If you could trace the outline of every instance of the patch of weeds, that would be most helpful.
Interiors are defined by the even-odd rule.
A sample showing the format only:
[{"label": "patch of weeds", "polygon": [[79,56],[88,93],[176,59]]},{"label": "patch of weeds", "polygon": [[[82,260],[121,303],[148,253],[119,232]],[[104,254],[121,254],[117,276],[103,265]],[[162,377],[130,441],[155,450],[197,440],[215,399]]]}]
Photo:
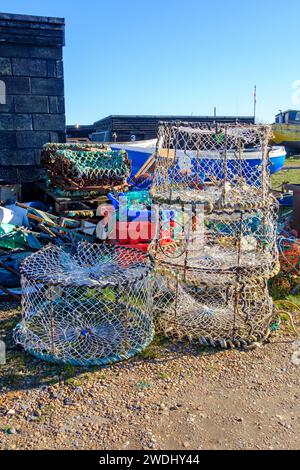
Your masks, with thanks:
[{"label": "patch of weeds", "polygon": [[54,406],[49,404],[45,404],[41,406],[40,410],[42,414],[48,414],[52,412],[54,408]]},{"label": "patch of weeds", "polygon": [[71,365],[66,365],[62,367],[60,371],[60,374],[65,382],[70,379],[77,375],[78,371],[78,370],[75,366]]},{"label": "patch of weeds", "polygon": [[285,300],[288,295],[289,297],[291,288],[291,284],[289,279],[280,277],[276,277],[269,282],[269,287],[270,295],[272,296],[273,300]]},{"label": "patch of weeds", "polygon": [[295,295],[290,294],[286,296],[286,300],[293,303],[298,306],[300,307],[300,294],[297,294]]},{"label": "patch of weeds", "polygon": [[74,366],[69,364],[64,366],[63,366],[62,371],[65,375],[72,376],[70,375],[75,375],[75,374],[78,369]]},{"label": "patch of weeds", "polygon": [[[299,181],[300,175],[300,170],[296,169],[288,169],[290,170],[281,171],[272,175],[271,179],[272,189],[281,189],[283,183],[288,182],[291,184],[295,183],[296,185]],[[289,162],[286,163],[289,164]]]},{"label": "patch of weeds", "polygon": [[[84,383],[88,383],[94,381],[96,372],[97,368],[93,369],[89,372],[86,372],[80,375],[80,380],[82,384]],[[105,377],[108,377],[108,374],[106,374]]]},{"label": "patch of weeds", "polygon": [[170,367],[172,371],[173,372],[177,374],[179,374],[185,371],[185,370],[180,363],[179,363],[175,361],[170,365]]},{"label": "patch of weeds", "polygon": [[[99,379],[102,380],[106,380],[108,378],[109,374],[107,370],[102,370],[99,374]],[[87,377],[88,380],[89,376],[89,374]]]},{"label": "patch of weeds", "polygon": [[82,381],[80,377],[69,377],[64,381],[65,383],[66,384],[75,388],[76,387],[80,386],[82,383]]},{"label": "patch of weeds", "polygon": [[294,276],[284,277],[280,275],[270,281],[269,286],[270,293],[274,301],[277,313],[280,318],[281,322],[277,327],[276,332],[280,329],[287,333],[296,333],[298,318],[299,320],[300,294],[298,293],[293,295],[292,292],[297,290],[299,283],[299,277]]},{"label": "patch of weeds", "polygon": [[153,340],[149,346],[142,351],[139,355],[140,358],[148,360],[153,360],[157,359],[161,357],[161,351],[164,346],[169,343],[169,341],[165,336],[156,334],[158,335],[155,335]]},{"label": "patch of weeds", "polygon": [[170,376],[166,373],[161,373],[160,376],[161,379],[164,380],[170,380]]},{"label": "patch of weeds", "polygon": [[153,341],[152,341],[151,345],[159,347],[160,346],[164,346],[169,343],[169,339],[162,335],[156,334],[154,337]]},{"label": "patch of weeds", "polygon": [[46,420],[48,416],[49,417],[54,410],[55,407],[54,406],[49,404],[44,404],[40,409],[40,413],[41,413],[39,417],[39,421],[42,425]]},{"label": "patch of weeds", "polygon": [[204,363],[204,368],[207,372],[211,372],[216,370],[216,366],[208,363],[206,363],[205,365]]},{"label": "patch of weeds", "polygon": [[266,349],[264,351],[264,355],[270,359],[274,357],[274,355],[273,351]]},{"label": "patch of weeds", "polygon": [[139,357],[143,359],[154,360],[159,358],[160,356],[160,354],[158,348],[154,346],[150,345],[139,354]]},{"label": "patch of weeds", "polygon": [[280,312],[280,317],[281,323],[280,327],[285,331],[288,333],[295,333],[295,330],[291,322],[292,314],[292,312],[289,312],[285,313],[282,309]]},{"label": "patch of weeds", "polygon": [[12,426],[6,425],[4,426],[3,426],[2,430],[5,434],[9,434],[11,427]]},{"label": "patch of weeds", "polygon": [[299,276],[292,276],[292,275],[284,277],[280,275],[269,281],[269,290],[273,300],[286,300],[291,302],[300,307],[300,294],[298,291],[300,281]]}]

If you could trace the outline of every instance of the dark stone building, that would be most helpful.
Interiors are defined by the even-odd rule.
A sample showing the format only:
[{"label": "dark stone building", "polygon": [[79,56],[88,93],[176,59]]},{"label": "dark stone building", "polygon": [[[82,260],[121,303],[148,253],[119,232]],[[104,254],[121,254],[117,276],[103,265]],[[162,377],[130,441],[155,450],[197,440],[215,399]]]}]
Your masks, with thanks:
[{"label": "dark stone building", "polygon": [[65,115],[64,92],[63,61],[62,53],[65,42],[65,19],[0,13],[0,183],[30,182],[38,180],[43,174],[40,164],[40,152],[43,145],[48,142],[65,142]]}]

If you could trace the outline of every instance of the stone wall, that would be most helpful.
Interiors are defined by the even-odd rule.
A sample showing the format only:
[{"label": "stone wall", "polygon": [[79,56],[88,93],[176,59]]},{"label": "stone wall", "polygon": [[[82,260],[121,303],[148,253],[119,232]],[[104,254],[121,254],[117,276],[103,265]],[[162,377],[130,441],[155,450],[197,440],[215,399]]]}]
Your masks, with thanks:
[{"label": "stone wall", "polygon": [[65,142],[65,115],[63,62],[64,30],[65,26],[64,19],[8,14],[0,13],[0,183],[30,182],[37,180],[43,175],[43,171],[40,167],[40,150],[45,142]]}]

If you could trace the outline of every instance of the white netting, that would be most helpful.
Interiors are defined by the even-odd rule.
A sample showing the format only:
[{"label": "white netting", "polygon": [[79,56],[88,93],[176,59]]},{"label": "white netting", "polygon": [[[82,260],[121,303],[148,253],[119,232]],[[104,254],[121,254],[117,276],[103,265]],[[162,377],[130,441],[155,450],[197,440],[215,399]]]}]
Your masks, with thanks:
[{"label": "white netting", "polygon": [[236,278],[232,277],[232,284],[221,282],[216,274],[214,283],[201,283],[189,273],[189,278],[184,280],[178,273],[173,276],[158,268],[156,278],[156,286],[154,290],[154,311],[157,331],[169,336],[174,336],[180,339],[198,340],[202,345],[220,346],[225,348],[229,346],[243,346],[262,339],[266,334],[273,311],[272,301],[268,294],[267,284],[265,280],[243,279],[244,282],[238,282]]},{"label": "white netting", "polygon": [[23,319],[15,331],[15,340],[28,351],[40,358],[51,361],[82,365],[107,364],[127,358],[139,352],[152,340],[153,332],[151,292],[149,279],[152,268],[151,256],[133,250],[105,245],[94,245],[83,243],[78,245],[76,253],[67,253],[62,248],[50,246],[27,258],[22,267],[22,295]]},{"label": "white netting", "polygon": [[154,300],[156,327],[165,334],[199,340],[203,344],[226,347],[245,345],[265,337],[273,310],[272,302],[268,294],[267,281],[279,271],[276,237],[278,204],[270,192],[269,155],[268,143],[270,134],[270,126],[227,124],[180,123],[162,123],[159,128],[154,177],[151,193],[157,212],[157,235],[151,246],[156,265],[156,286]]},{"label": "white netting", "polygon": [[242,207],[244,203],[256,207],[259,199],[266,197],[268,189],[269,159],[268,143],[271,131],[269,126],[263,126],[228,124],[181,123],[161,123],[158,133],[158,141],[156,154],[154,179],[151,191],[154,200],[160,202],[181,202],[188,203],[192,201],[220,207],[236,207],[239,203]]},{"label": "white netting", "polygon": [[260,209],[245,211],[238,210],[230,212],[218,211],[208,212],[204,210],[200,210],[200,206],[180,206],[172,205],[171,211],[166,204],[157,206],[157,237],[152,243],[150,249],[156,259],[156,263],[168,266],[172,269],[181,268],[194,270],[194,277],[198,273],[198,278],[206,281],[216,273],[220,275],[227,276],[239,269],[244,271],[248,277],[260,274],[266,277],[272,276],[278,268],[278,253],[276,241],[277,225],[277,204],[274,199],[271,205]]}]

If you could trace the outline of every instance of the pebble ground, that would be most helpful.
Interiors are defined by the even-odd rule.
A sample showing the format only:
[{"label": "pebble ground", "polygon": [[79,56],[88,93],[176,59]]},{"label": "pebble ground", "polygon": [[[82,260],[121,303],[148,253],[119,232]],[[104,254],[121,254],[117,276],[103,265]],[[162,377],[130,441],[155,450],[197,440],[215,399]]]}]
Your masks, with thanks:
[{"label": "pebble ground", "polygon": [[141,356],[125,363],[102,369],[79,369],[74,367],[51,365],[36,360],[15,346],[11,337],[12,329],[20,318],[20,308],[13,304],[0,304],[0,334],[5,335],[7,346],[7,364],[0,367],[0,449],[96,449],[100,450],[127,449],[161,450],[216,449],[300,449],[300,400],[299,377],[300,368],[292,359],[296,349],[294,336],[287,329],[260,348],[246,352],[205,349],[198,345],[178,344],[159,339]]}]

